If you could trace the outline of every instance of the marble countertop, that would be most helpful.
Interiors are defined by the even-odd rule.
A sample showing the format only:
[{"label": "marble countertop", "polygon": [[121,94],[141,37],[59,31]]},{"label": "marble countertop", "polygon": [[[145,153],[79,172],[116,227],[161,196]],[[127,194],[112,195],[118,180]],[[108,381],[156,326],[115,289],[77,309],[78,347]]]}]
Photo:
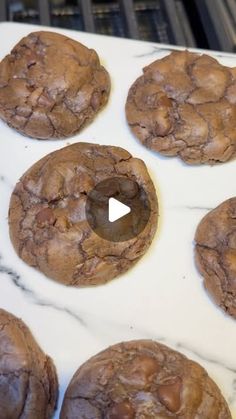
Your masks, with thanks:
[{"label": "marble countertop", "polygon": [[[60,400],[55,418],[59,418],[59,410],[65,389],[76,369],[88,358],[109,345],[120,341],[141,338],[152,338],[173,347],[200,363],[219,386],[228,402],[234,419],[236,418],[236,323],[212,303],[202,285],[202,279],[194,266],[193,253],[193,239],[196,227],[206,212],[226,199],[236,195],[235,176],[235,161],[213,167],[205,166],[188,166],[175,158],[163,158],[145,149],[131,134],[125,120],[124,107],[129,86],[141,73],[142,67],[167,54],[174,47],[89,34],[65,30],[53,29],[71,37],[97,50],[104,65],[111,74],[112,88],[109,104],[92,123],[79,134],[69,140],[39,141],[23,137],[0,121],[0,306],[22,318],[31,329],[42,348],[53,358],[57,368],[60,382]],[[9,239],[7,217],[10,196],[14,185],[27,168],[46,154],[65,145],[83,140],[103,144],[118,145],[125,148],[135,156],[144,159],[157,190],[160,207],[159,228],[151,248],[138,264],[126,274],[105,285],[93,288],[67,288],[48,279],[22,262],[15,253]],[[40,27],[13,23],[1,23],[0,28],[0,60],[4,57],[19,39]],[[236,66],[236,55],[210,52],[224,65]]]}]

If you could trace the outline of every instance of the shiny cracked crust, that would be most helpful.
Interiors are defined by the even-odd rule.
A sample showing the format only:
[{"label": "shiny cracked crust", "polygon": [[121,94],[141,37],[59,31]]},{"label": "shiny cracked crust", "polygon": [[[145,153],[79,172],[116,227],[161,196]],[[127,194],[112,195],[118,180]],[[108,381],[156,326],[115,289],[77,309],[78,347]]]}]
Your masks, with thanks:
[{"label": "shiny cracked crust", "polygon": [[4,310],[0,309],[0,419],[51,419],[57,403],[58,385],[56,371],[51,359],[42,352],[28,328],[22,321]]},{"label": "shiny cracked crust", "polygon": [[231,198],[220,205],[205,216],[198,226],[195,237],[196,244],[195,251],[195,257],[197,266],[204,279],[204,285],[217,304],[230,315],[236,319],[236,198]]},{"label": "shiny cracked crust", "polygon": [[149,340],[127,342],[115,345],[98,354],[81,366],[74,376],[66,392],[61,412],[60,419],[164,419],[168,418],[183,419],[230,419],[231,415],[224,399],[215,383],[211,380],[204,369],[198,364],[189,360],[181,354],[165,346]]},{"label": "shiny cracked crust", "polygon": [[236,150],[236,69],[223,66],[215,59],[206,55],[199,55],[186,51],[182,52],[173,52],[166,57],[156,61],[144,68],[143,75],[130,87],[126,105],[126,113],[128,122],[133,132],[145,146],[166,156],[178,156],[187,163],[191,164],[224,162],[235,156]]},{"label": "shiny cracked crust", "polygon": [[101,66],[96,52],[73,40],[57,33],[49,32],[34,32],[25,37],[15,46],[10,55],[6,56],[0,64],[0,117],[19,132],[28,136],[40,139],[48,139],[68,137],[73,135],[92,119],[99,110],[107,102],[110,90],[110,79],[106,70]]},{"label": "shiny cracked crust", "polygon": [[[11,198],[9,214],[10,237],[17,253],[28,264],[35,267],[51,278],[68,285],[92,285],[104,283],[129,269],[145,252],[149,246],[155,233],[157,224],[157,200],[154,186],[150,178],[145,165],[141,160],[134,158],[125,150],[118,147],[106,146],[84,143],[78,143],[49,154],[38,162],[27,171],[16,186]],[[127,177],[137,182],[147,193],[150,203],[151,212],[149,220],[144,230],[133,239],[122,242],[113,242],[104,240],[95,234],[87,222],[85,209],[87,194],[101,181],[118,175]]]}]

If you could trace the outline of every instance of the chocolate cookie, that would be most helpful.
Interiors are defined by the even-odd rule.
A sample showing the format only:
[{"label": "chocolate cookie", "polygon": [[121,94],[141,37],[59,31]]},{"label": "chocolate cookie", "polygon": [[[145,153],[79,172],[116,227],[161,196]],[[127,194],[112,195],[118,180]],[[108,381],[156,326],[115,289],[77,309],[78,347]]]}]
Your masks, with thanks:
[{"label": "chocolate cookie", "polygon": [[215,209],[209,212],[200,223],[197,229],[195,236],[196,245],[195,250],[195,257],[197,266],[204,279],[204,285],[217,304],[222,308],[230,315],[236,319],[236,198],[232,198],[224,202]]},{"label": "chocolate cookie", "polygon": [[178,352],[151,340],[141,340],[117,344],[107,349],[90,359],[78,369],[71,381],[65,395],[61,412],[60,419],[140,419],[174,418],[188,419],[192,418],[205,419],[230,419],[231,415],[224,399],[215,383],[210,379],[206,371],[198,364],[188,359]]},{"label": "chocolate cookie", "polygon": [[132,86],[129,91],[126,106],[126,113],[128,122],[133,132],[145,146],[166,156],[178,156],[187,163],[191,164],[224,162],[235,156],[236,150],[236,69],[223,66],[215,59],[206,55],[200,55],[186,51],[176,51],[144,68],[143,73]]},{"label": "chocolate cookie", "polygon": [[49,357],[45,355],[36,342],[27,326],[19,319],[4,310],[0,309],[0,418],[3,419],[47,419],[52,418],[57,403],[58,385],[56,371],[52,361]]},{"label": "chocolate cookie", "polygon": [[[68,285],[91,285],[104,283],[129,269],[145,252],[149,246],[155,233],[157,224],[157,201],[155,189],[143,161],[132,157],[126,150],[117,147],[83,143],[77,143],[54,152],[48,155],[32,166],[22,177],[20,181],[16,186],[11,198],[9,214],[10,237],[17,253],[26,263],[37,268],[49,277]],[[108,241],[97,235],[90,225],[87,219],[86,206],[88,195],[98,183],[107,179],[112,179],[117,176],[136,181],[146,192],[150,205],[150,217],[144,230],[130,240],[122,241]]]},{"label": "chocolate cookie", "polygon": [[101,65],[97,53],[76,41],[57,33],[40,31],[32,33],[21,40],[13,49],[11,53],[4,58],[0,64],[0,117],[19,132],[28,136],[40,139],[50,139],[68,137],[77,133],[85,124],[92,120],[101,107],[107,102],[110,90],[110,79],[106,70]]}]

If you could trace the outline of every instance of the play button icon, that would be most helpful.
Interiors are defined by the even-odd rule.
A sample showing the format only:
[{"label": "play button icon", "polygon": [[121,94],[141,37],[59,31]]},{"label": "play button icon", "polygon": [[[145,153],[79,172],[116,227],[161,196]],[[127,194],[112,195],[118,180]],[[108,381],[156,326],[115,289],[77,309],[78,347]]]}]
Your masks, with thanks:
[{"label": "play button icon", "polygon": [[110,198],[109,201],[109,221],[112,222],[116,221],[126,215],[131,211],[130,207],[126,205],[114,198]]},{"label": "play button icon", "polygon": [[96,234],[106,240],[117,242],[129,240],[140,234],[146,226],[150,216],[150,204],[146,191],[137,182],[127,177],[120,176],[105,179],[97,184],[90,192],[87,197],[86,208],[86,218],[90,226]]}]

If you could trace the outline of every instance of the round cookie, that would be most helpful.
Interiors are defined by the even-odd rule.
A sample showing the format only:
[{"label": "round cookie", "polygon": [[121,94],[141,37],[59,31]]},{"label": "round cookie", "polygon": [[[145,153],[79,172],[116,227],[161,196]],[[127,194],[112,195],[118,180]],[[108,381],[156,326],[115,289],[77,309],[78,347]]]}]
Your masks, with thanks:
[{"label": "round cookie", "polygon": [[166,418],[185,419],[195,418],[202,419],[230,419],[231,415],[224,399],[215,383],[211,380],[206,371],[198,364],[188,359],[178,352],[151,340],[141,340],[117,344],[107,349],[90,359],[78,369],[68,387],[63,402],[60,419],[137,419]]},{"label": "round cookie", "polygon": [[[84,285],[95,285],[107,282],[132,267],[146,251],[152,241],[157,225],[157,201],[155,189],[143,161],[132,157],[127,151],[119,147],[107,146],[85,143],[76,143],[48,155],[32,166],[23,176],[13,192],[10,203],[9,216],[10,237],[17,253],[26,263],[40,270],[47,276],[67,285],[79,286]],[[147,224],[141,233],[129,240],[116,242],[105,240],[94,232],[86,218],[86,208],[87,196],[100,181],[119,176],[132,180],[145,190],[150,206],[150,214]]]},{"label": "round cookie", "polygon": [[9,125],[21,133],[30,137],[41,139],[49,139],[69,137],[79,132],[82,127],[93,119],[95,115],[107,102],[110,90],[110,79],[108,73],[101,65],[97,53],[74,40],[57,33],[40,31],[32,33],[22,39],[0,63],[0,117]]},{"label": "round cookie", "polygon": [[178,156],[187,163],[192,164],[225,162],[235,156],[236,150],[236,69],[223,66],[215,59],[207,55],[200,55],[186,51],[175,51],[167,56],[152,63],[143,69],[143,75],[137,79],[129,91],[126,106],[126,113],[128,122],[134,134],[145,146],[166,156]]},{"label": "round cookie", "polygon": [[27,326],[19,319],[4,310],[0,309],[0,418],[3,419],[48,419],[52,418],[57,403],[58,387],[57,377],[55,368],[51,359],[45,355],[36,342]]},{"label": "round cookie", "polygon": [[196,245],[195,248],[195,257],[197,266],[204,279],[204,285],[217,304],[230,315],[236,319],[236,198],[232,198],[227,200],[206,215],[200,223],[196,231],[195,238]]}]

